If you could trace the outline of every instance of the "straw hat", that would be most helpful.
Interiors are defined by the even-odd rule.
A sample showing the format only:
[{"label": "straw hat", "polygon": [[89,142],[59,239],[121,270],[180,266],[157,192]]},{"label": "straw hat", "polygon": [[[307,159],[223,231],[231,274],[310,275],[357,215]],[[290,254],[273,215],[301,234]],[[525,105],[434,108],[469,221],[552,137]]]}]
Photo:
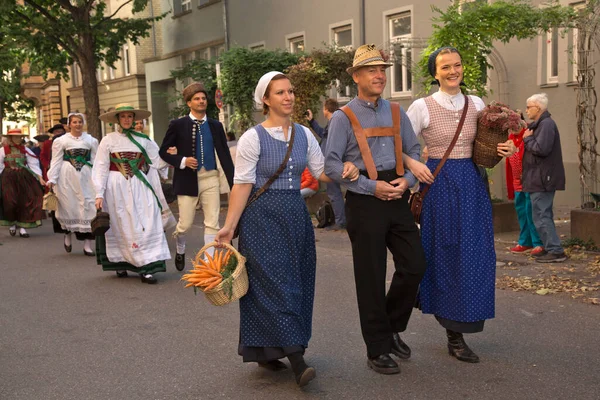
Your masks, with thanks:
[{"label": "straw hat", "polygon": [[118,114],[121,112],[131,112],[135,114],[135,120],[146,119],[151,115],[151,112],[146,110],[138,109],[129,104],[123,103],[117,105],[114,110],[103,114],[99,116],[100,120],[105,122],[114,123],[118,124]]},{"label": "straw hat", "polygon": [[28,134],[24,134],[20,128],[14,128],[9,130],[8,131],[8,132],[2,136],[28,136]]},{"label": "straw hat", "polygon": [[366,45],[363,45],[358,48],[355,53],[352,67],[347,68],[346,70],[348,74],[352,75],[357,69],[368,66],[382,65],[388,67],[392,66],[394,64],[385,61],[381,53],[374,44],[370,44]]}]

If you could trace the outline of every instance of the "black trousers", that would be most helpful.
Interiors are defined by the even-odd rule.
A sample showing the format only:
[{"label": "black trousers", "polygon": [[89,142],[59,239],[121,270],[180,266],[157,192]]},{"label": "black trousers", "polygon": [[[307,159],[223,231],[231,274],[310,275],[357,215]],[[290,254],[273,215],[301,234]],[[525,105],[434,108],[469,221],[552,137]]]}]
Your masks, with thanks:
[{"label": "black trousers", "polygon": [[[347,230],[352,244],[355,282],[362,334],[367,347],[368,358],[391,352],[392,338],[393,332],[402,332],[406,329],[414,304],[419,284],[425,271],[426,263],[419,233],[408,205],[409,192],[400,199],[392,201],[384,201],[369,195],[363,195],[348,191],[346,197]],[[388,248],[393,256],[395,269],[389,290],[386,295],[386,269]]]}]

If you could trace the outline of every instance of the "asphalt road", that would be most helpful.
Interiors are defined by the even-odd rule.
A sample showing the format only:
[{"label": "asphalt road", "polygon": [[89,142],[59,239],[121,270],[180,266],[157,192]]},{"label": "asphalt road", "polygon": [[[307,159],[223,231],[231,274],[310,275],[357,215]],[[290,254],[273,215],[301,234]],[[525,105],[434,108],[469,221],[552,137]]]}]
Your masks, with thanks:
[{"label": "asphalt road", "polygon": [[[64,253],[61,236],[51,232],[51,225],[47,220],[42,228],[32,230],[30,239],[9,236],[7,228],[0,229],[0,400],[69,399],[393,399],[600,399],[600,308],[557,297],[497,291],[497,318],[488,322],[484,333],[468,336],[468,342],[483,360],[475,365],[460,362],[447,355],[444,331],[432,317],[415,312],[404,338],[413,350],[412,360],[401,363],[402,374],[382,377],[367,368],[365,349],[359,329],[349,242],[345,232],[317,232],[318,269],[312,338],[305,359],[317,369],[317,378],[303,390],[297,387],[290,371],[274,373],[243,362],[237,354],[239,312],[237,304],[218,307],[210,305],[202,295],[194,296],[192,289],[184,289],[172,261],[168,263],[168,272],[158,275],[159,284],[152,286],[140,282],[139,278],[118,279],[113,273],[104,273],[92,257],[83,256],[81,243],[74,243],[72,254]],[[201,228],[196,224],[189,249],[201,248]]]}]

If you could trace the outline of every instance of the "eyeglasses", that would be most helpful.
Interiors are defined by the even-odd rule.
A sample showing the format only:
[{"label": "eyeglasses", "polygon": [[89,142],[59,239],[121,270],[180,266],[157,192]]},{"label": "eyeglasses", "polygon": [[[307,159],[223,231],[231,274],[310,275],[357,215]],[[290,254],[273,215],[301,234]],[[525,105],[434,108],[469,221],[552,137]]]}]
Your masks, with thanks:
[{"label": "eyeglasses", "polygon": [[526,108],[527,110],[531,108],[538,108],[540,107],[533,105],[535,106],[526,106]]}]

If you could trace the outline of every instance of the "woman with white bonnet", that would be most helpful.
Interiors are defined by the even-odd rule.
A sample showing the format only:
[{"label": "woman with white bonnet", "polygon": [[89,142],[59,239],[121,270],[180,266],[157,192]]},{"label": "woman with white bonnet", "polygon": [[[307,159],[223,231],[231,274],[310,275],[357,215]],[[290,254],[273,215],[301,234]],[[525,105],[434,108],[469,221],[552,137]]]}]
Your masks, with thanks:
[{"label": "woman with white bonnet", "polygon": [[82,130],[86,121],[82,113],[70,113],[67,118],[70,131],[52,142],[52,156],[48,176],[47,186],[54,191],[58,199],[58,208],[54,215],[60,226],[60,231],[55,233],[64,233],[64,248],[67,253],[72,252],[72,233],[74,232],[77,239],[84,242],[84,255],[89,256],[94,256],[93,245],[94,236],[91,232],[91,220],[96,216],[95,199],[95,192],[92,180],[92,163],[95,157],[98,146],[98,140]]},{"label": "woman with white bonnet", "polygon": [[[316,376],[315,369],[306,364],[303,356],[311,336],[316,264],[316,254],[314,232],[310,217],[300,191],[300,177],[305,168],[322,181],[331,181],[324,173],[324,159],[317,141],[308,129],[291,121],[295,99],[292,85],[287,76],[274,70],[262,76],[255,90],[255,102],[263,108],[266,120],[245,132],[238,141],[235,173],[226,222],[215,238],[216,242],[231,242],[235,229],[239,224],[239,250],[248,259],[246,264],[250,285],[248,292],[240,301],[240,340],[238,352],[245,362],[257,362],[259,366],[272,370],[282,370],[288,368],[280,359],[288,357],[298,386],[304,386]],[[273,175],[277,175],[271,185],[246,208],[247,202]],[[344,177],[358,179],[358,170],[351,163],[345,166]]]}]

